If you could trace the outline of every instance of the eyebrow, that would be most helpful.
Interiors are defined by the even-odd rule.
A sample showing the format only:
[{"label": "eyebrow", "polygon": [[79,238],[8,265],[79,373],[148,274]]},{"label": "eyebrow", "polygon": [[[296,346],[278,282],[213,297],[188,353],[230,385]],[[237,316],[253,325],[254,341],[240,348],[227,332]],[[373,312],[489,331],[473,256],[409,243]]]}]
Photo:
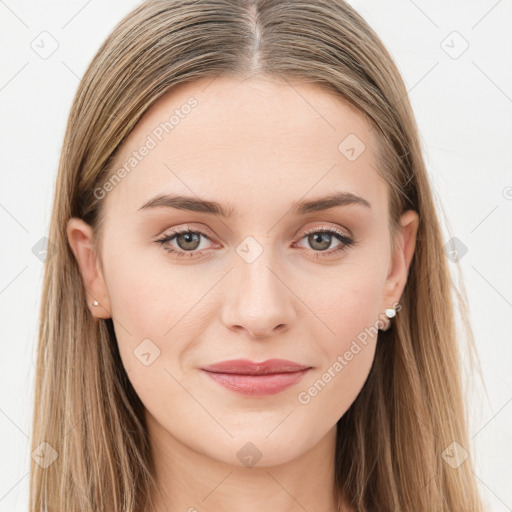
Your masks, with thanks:
[{"label": "eyebrow", "polygon": [[[232,217],[236,213],[236,209],[232,205],[227,208],[217,202],[181,195],[164,195],[160,194],[151,199],[141,206],[138,211],[162,207],[172,208],[182,210],[209,214],[226,218]],[[371,209],[370,203],[365,199],[349,192],[338,192],[332,194],[307,201],[299,201],[292,204],[290,208],[291,213],[297,215],[305,215],[311,213],[328,210],[335,207],[349,205],[361,205]]]}]

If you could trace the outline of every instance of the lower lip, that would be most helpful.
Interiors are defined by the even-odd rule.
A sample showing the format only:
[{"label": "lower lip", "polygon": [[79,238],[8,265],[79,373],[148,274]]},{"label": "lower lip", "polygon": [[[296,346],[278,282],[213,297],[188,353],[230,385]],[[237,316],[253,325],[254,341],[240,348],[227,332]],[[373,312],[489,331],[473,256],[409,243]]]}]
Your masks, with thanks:
[{"label": "lower lip", "polygon": [[209,372],[204,370],[210,378],[227,388],[231,390],[245,395],[256,396],[265,396],[278,393],[291,386],[299,382],[310,369],[306,369],[301,371],[275,374],[257,375],[230,374]]}]

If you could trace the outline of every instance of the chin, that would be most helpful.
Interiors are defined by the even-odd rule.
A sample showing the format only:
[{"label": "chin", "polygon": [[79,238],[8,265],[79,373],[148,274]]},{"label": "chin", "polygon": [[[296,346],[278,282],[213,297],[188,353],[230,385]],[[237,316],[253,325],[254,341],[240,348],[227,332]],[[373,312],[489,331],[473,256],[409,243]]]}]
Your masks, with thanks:
[{"label": "chin", "polygon": [[269,434],[260,433],[237,435],[226,444],[221,442],[217,443],[212,438],[211,442],[219,448],[212,452],[211,450],[212,446],[209,446],[207,455],[211,458],[230,465],[242,468],[251,468],[256,467],[260,468],[278,466],[289,462],[299,457],[316,443],[312,439],[307,443],[301,438],[296,438],[291,433],[283,429],[278,436],[276,432]]}]

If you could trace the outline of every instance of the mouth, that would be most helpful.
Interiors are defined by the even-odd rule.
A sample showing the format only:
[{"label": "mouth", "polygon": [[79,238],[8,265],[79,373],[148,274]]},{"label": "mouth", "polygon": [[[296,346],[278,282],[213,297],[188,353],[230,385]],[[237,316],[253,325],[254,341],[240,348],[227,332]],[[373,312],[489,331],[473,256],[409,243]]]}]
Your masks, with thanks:
[{"label": "mouth", "polygon": [[249,396],[264,396],[276,394],[296,384],[311,370],[310,366],[304,365],[291,361],[280,359],[273,359],[259,363],[247,360],[235,360],[225,361],[201,368],[204,373],[215,382],[232,391]]}]

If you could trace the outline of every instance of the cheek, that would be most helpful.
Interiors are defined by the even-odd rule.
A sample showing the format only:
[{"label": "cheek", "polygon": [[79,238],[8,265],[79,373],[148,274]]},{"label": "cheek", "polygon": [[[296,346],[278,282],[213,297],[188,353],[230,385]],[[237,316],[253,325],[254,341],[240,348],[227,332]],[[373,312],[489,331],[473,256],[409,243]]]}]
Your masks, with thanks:
[{"label": "cheek", "polygon": [[[304,381],[297,394],[297,401],[311,420],[320,418],[324,425],[334,425],[350,407],[365,384],[374,359],[378,333],[377,326],[380,292],[374,281],[361,279],[357,287],[347,286],[330,295],[327,301],[325,295],[318,303],[318,316],[323,319],[328,329],[321,327],[316,336],[313,334],[318,350],[322,353],[322,361],[308,380]],[[329,307],[320,309],[320,305],[327,303]]]},{"label": "cheek", "polygon": [[111,243],[110,257],[105,263],[105,277],[111,304],[112,315],[136,337],[146,336],[150,333],[159,337],[173,325],[173,319],[182,311],[184,296],[188,295],[188,290],[198,289],[188,275],[188,281],[184,272],[167,265],[155,265],[150,258],[147,250],[129,246],[123,251],[114,250],[115,243]]},{"label": "cheek", "polygon": [[192,351],[201,338],[201,334],[207,322],[211,321],[211,315],[218,311],[218,304],[211,304],[207,293],[219,277],[206,273],[199,275],[189,267],[166,264],[155,265],[146,263],[148,257],[132,249],[111,257],[104,266],[117,342],[123,364],[135,388],[142,393],[146,385],[159,385],[164,383],[154,381],[157,374],[163,377],[168,386],[170,377],[162,370],[167,369],[170,373],[181,372],[188,361],[185,355]]},{"label": "cheek", "polygon": [[321,288],[303,290],[304,300],[322,321],[325,327],[322,331],[326,333],[325,339],[330,339],[328,350],[331,355],[365,330],[375,326],[380,314],[382,296],[384,284],[384,270],[377,264],[372,265],[347,265],[340,268],[336,275],[324,282]]},{"label": "cheek", "polygon": [[110,300],[111,311],[117,340],[121,357],[128,372],[135,365],[139,366],[140,361],[136,359],[137,349],[144,340],[150,340],[155,344],[151,350],[151,343],[146,342],[146,347],[151,353],[152,359],[158,354],[158,350],[162,350],[161,341],[162,335],[171,328],[175,321],[171,313],[179,310],[180,294],[175,290],[181,286],[178,282],[175,287],[169,285],[160,271],[152,266],[144,263],[144,258],[132,249],[121,252],[110,252],[111,256],[104,264],[104,274]]},{"label": "cheek", "polygon": [[372,265],[346,265],[339,273],[336,278],[329,281],[328,286],[309,292],[305,301],[319,319],[312,317],[312,322],[319,326],[315,333],[311,334],[322,354],[322,364],[302,388],[303,396],[298,395],[298,402],[304,405],[311,403],[310,410],[331,411],[333,422],[348,409],[365,383],[373,361],[378,332],[377,322],[379,318],[384,279],[384,269],[376,263]]}]

